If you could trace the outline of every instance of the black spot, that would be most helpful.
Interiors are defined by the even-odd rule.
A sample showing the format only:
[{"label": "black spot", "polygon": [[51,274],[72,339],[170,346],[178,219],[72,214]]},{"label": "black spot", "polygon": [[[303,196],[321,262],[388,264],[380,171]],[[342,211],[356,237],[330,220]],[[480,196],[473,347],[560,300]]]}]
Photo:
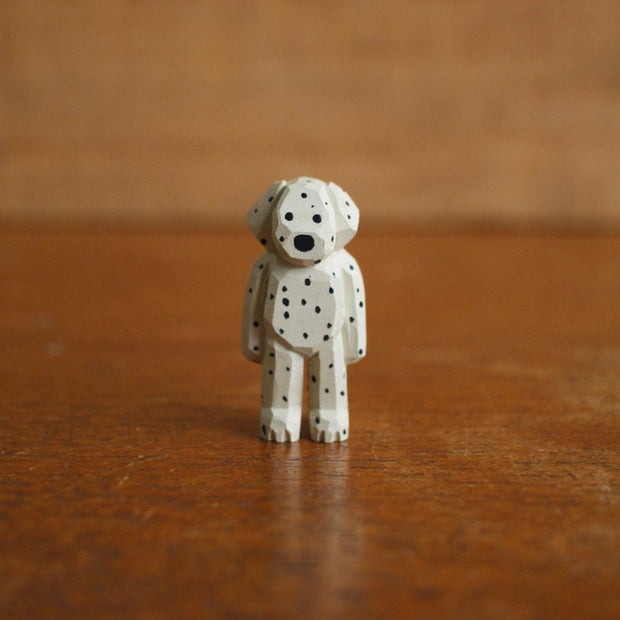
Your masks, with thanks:
[{"label": "black spot", "polygon": [[260,325],[258,321],[254,321],[253,324],[254,327],[259,327],[259,325]]},{"label": "black spot", "polygon": [[281,328],[280,327],[279,332],[281,335],[284,334],[284,330]]},{"label": "black spot", "polygon": [[267,240],[264,238],[263,237],[260,241],[261,244],[265,246],[267,244]]},{"label": "black spot", "polygon": [[359,355],[363,355],[363,349],[360,349],[359,351]]},{"label": "black spot", "polygon": [[321,259],[317,259],[319,260],[315,260],[314,263],[315,264],[319,264],[321,261]]},{"label": "black spot", "polygon": [[318,425],[320,422],[320,418],[318,417],[315,418],[315,423]]},{"label": "black spot", "polygon": [[359,307],[363,307],[364,305],[363,301],[360,301],[359,303]]},{"label": "black spot", "polygon": [[282,398],[284,402],[288,402],[288,400],[286,396],[283,396]]},{"label": "black spot", "polygon": [[306,339],[308,338],[308,334],[304,332],[303,334],[303,338]]},{"label": "black spot", "polygon": [[334,236],[331,237],[331,242],[335,241],[334,240]]},{"label": "black spot", "polygon": [[329,289],[329,293],[332,294],[334,293],[334,290],[331,286]]},{"label": "black spot", "polygon": [[259,265],[259,270],[264,268],[264,264],[260,264],[262,265]]},{"label": "black spot", "polygon": [[252,293],[253,291],[252,287],[251,289],[250,287],[248,290],[248,293]]},{"label": "black spot", "polygon": [[302,299],[301,302],[302,305],[306,305],[307,301],[304,299]]},{"label": "black spot", "polygon": [[318,313],[322,312],[321,311],[321,308],[318,306],[315,307],[315,312]]},{"label": "black spot", "polygon": [[354,266],[353,265],[349,265],[350,270],[354,270]]},{"label": "black spot", "polygon": [[304,193],[301,193],[301,197],[305,199],[306,197],[307,199],[307,195],[304,191]]},{"label": "black spot", "polygon": [[350,203],[347,201],[345,201],[345,204],[348,206],[350,206]]},{"label": "black spot", "polygon": [[323,339],[324,341],[328,341],[329,339],[329,335],[325,335]]},{"label": "black spot", "polygon": [[268,202],[272,202],[273,200],[273,196],[271,196],[268,200]]},{"label": "black spot", "polygon": [[345,392],[343,391],[341,391],[340,394],[341,396],[345,396]]},{"label": "black spot", "polygon": [[284,313],[284,318],[287,319],[290,317],[289,313],[290,312],[286,311]]},{"label": "black spot", "polygon": [[314,222],[318,224],[319,223],[321,223],[322,219],[320,215],[319,214],[315,214],[312,219],[313,219]]},{"label": "black spot", "polygon": [[353,317],[349,317],[350,324],[351,322],[352,324],[355,320],[355,318]]},{"label": "black spot", "polygon": [[273,375],[273,370],[269,370],[268,373],[269,375]]},{"label": "black spot", "polygon": [[274,353],[272,352],[270,353],[269,354],[270,357],[275,357]]},{"label": "black spot", "polygon": [[316,383],[317,379],[316,381],[316,376],[312,375],[311,379],[313,383]]},{"label": "black spot", "polygon": [[332,326],[332,325],[331,323],[327,323],[327,327],[329,330]]},{"label": "black spot", "polygon": [[306,286],[310,286],[311,285],[311,281],[310,278],[306,278],[304,282],[304,283]]},{"label": "black spot", "polygon": [[254,213],[257,213],[258,211],[258,210],[256,207],[254,210]]},{"label": "black spot", "polygon": [[333,368],[334,364],[332,363],[330,363],[329,366],[330,369]]},{"label": "black spot", "polygon": [[288,221],[292,221],[293,219],[293,213],[291,212],[287,212],[285,215],[285,219]]},{"label": "black spot", "polygon": [[274,299],[274,295],[272,294],[270,294],[270,300]]},{"label": "black spot", "polygon": [[360,291],[359,287],[358,289],[357,287],[356,292],[359,293]]},{"label": "black spot", "polygon": [[289,372],[290,372],[290,367],[286,367],[286,371]]},{"label": "black spot", "polygon": [[285,306],[289,306],[289,302],[290,303],[288,298],[283,298],[282,302]]},{"label": "black spot", "polygon": [[342,432],[344,436],[345,435],[347,434],[347,430],[345,428]]},{"label": "black spot", "polygon": [[283,292],[286,292],[287,291],[287,287],[285,286],[283,286],[282,289]]},{"label": "black spot", "polygon": [[347,215],[347,217],[350,221],[351,218],[351,215]]},{"label": "black spot", "polygon": [[279,239],[280,242],[283,242],[284,241],[284,237],[282,236],[280,236]]},{"label": "black spot", "polygon": [[259,347],[258,346],[254,346],[253,349],[254,351],[258,351],[259,349]]},{"label": "black spot", "polygon": [[325,393],[329,393],[329,389],[327,388],[325,388]]},{"label": "black spot", "polygon": [[266,426],[264,425],[262,425],[261,430],[262,428],[262,433],[266,435]]}]

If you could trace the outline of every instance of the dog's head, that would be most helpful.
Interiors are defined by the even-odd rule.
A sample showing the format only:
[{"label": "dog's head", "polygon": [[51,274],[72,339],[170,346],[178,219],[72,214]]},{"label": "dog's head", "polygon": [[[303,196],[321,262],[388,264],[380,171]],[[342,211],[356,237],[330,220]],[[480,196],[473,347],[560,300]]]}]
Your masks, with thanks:
[{"label": "dog's head", "polygon": [[308,266],[320,262],[332,252],[345,246],[356,234],[359,221],[359,213],[358,209],[347,193],[334,183],[328,183],[308,177],[302,177],[288,182],[282,181],[274,183],[261,197],[249,211],[247,215],[247,222],[254,235],[267,250],[275,252],[294,265]]}]

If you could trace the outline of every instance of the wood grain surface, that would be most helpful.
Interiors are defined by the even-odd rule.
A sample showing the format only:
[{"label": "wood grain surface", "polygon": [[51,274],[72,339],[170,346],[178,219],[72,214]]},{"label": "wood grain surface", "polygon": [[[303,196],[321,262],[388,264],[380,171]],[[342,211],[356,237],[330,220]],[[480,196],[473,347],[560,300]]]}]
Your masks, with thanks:
[{"label": "wood grain surface", "polygon": [[620,237],[366,234],[363,230],[351,246],[367,278],[369,357],[350,369],[351,439],[337,446],[312,443],[304,426],[299,444],[270,444],[258,438],[259,368],[240,356],[240,314],[246,276],[259,247],[248,232],[216,231],[201,234],[0,232],[0,617],[17,618],[616,618],[620,615]]},{"label": "wood grain surface", "polygon": [[323,1],[259,0],[218,2],[159,0],[136,2],[121,0],[83,3],[60,0],[2,0],[0,8],[0,221],[206,223],[235,221],[240,196],[258,197],[272,181],[308,175],[335,181],[347,189],[374,222],[434,223],[439,222],[620,226],[620,3],[616,0],[466,0]]}]

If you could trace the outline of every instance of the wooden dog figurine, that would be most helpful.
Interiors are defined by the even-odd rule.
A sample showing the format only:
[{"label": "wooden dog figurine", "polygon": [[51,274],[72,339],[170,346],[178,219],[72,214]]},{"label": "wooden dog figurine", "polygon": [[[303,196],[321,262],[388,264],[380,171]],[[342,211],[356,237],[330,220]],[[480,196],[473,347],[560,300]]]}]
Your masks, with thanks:
[{"label": "wooden dog figurine", "polygon": [[360,360],[366,354],[365,297],[363,279],[357,261],[343,248],[357,233],[360,212],[351,198],[337,185],[306,177],[274,183],[247,213],[249,228],[266,250],[253,265],[246,290],[243,314],[242,345],[243,354],[252,361],[262,363],[262,381],[260,434],[263,439],[281,442],[299,440],[301,422],[304,360],[308,360],[310,438],[316,441],[330,442],[347,440],[349,433],[349,424],[346,365]]}]

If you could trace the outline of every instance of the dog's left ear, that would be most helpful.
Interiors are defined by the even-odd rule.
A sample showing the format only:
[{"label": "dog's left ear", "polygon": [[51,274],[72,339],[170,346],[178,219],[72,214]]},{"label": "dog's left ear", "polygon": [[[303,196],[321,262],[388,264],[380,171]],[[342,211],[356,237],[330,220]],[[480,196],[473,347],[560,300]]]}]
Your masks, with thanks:
[{"label": "dog's left ear", "polygon": [[286,181],[278,181],[271,185],[247,213],[246,218],[249,228],[262,245],[269,251],[274,251],[275,248],[272,239],[272,212],[283,189],[286,185]]},{"label": "dog's left ear", "polygon": [[344,190],[331,181],[327,186],[334,205],[336,218],[336,249],[341,249],[354,237],[357,232],[359,223],[359,210],[351,198]]}]

